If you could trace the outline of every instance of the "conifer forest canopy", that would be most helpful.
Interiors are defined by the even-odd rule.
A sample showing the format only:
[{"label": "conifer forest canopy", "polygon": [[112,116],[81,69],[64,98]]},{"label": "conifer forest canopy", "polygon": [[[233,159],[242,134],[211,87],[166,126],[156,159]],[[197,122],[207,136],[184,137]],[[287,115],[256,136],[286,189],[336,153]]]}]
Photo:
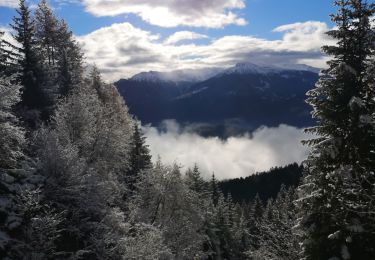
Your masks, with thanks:
[{"label": "conifer forest canopy", "polygon": [[[0,5],[17,9],[8,30],[0,31],[0,260],[47,259],[206,260],[370,260],[375,259],[375,29],[374,25],[375,5],[371,0],[332,0],[335,12],[330,16],[334,25],[325,35],[329,44],[320,47],[328,64],[318,74],[305,66],[285,71],[276,66],[240,64],[226,70],[204,71],[198,79],[186,72],[176,74],[142,73],[129,80],[121,80],[114,85],[106,82],[108,70],[87,62],[85,49],[71,30],[68,24],[46,0],[41,0],[35,5],[26,0],[0,1]],[[254,104],[261,104],[265,109],[251,116],[264,115],[257,123],[271,122],[274,111],[285,109],[290,116],[281,119],[307,126],[304,144],[308,153],[301,164],[291,162],[264,171],[254,168],[258,173],[233,179],[223,179],[198,164],[184,165],[164,161],[152,154],[145,132],[157,131],[150,127],[146,129],[137,118],[126,98],[127,88],[134,90],[130,104],[140,105],[140,115],[146,118],[157,110],[142,110],[147,104],[162,108],[162,104],[190,120],[197,115],[202,117],[215,115],[215,119],[245,111],[253,113]],[[162,10],[180,26],[219,28],[229,25],[244,25],[248,22],[230,10],[244,8],[244,1],[192,1],[190,5],[169,1],[139,1],[145,9],[133,4],[125,5],[126,12],[119,1],[83,1],[86,9],[99,17],[124,13],[138,16],[153,26],[169,27],[167,21],[150,14],[152,10]],[[248,84],[250,70],[253,82],[263,82],[263,88],[243,95],[228,91],[234,75],[242,91]],[[164,44],[169,46],[187,39],[207,39],[205,35],[185,31],[168,38]],[[292,82],[299,82],[304,88],[291,96],[282,96]],[[225,152],[217,148],[217,165],[226,170]],[[266,150],[262,145],[263,149],[239,152],[252,154],[260,162]],[[240,96],[242,111],[233,110],[235,103],[227,97]],[[232,147],[219,138],[210,140],[220,147]],[[244,167],[244,159],[233,158],[233,166]],[[282,91],[274,92],[272,84],[283,85]],[[208,111],[214,101],[224,106]],[[148,57],[144,49],[136,48],[147,59],[159,56]],[[141,92],[130,87],[141,82]],[[201,13],[208,19],[191,19]],[[226,50],[224,40],[215,42]],[[155,79],[169,83],[160,87]],[[253,98],[263,92],[263,99]],[[187,131],[184,136],[196,136]],[[118,6],[116,12],[109,5]],[[294,153],[280,149],[280,153]],[[280,32],[291,29],[279,28]]]}]

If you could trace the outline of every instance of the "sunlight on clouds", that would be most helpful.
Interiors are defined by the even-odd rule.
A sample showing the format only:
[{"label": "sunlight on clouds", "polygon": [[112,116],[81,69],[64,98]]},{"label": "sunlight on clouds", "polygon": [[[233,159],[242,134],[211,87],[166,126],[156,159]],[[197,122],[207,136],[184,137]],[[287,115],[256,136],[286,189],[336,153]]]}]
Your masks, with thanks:
[{"label": "sunlight on clouds", "polygon": [[[317,49],[321,48],[323,42],[326,44],[332,45],[336,43],[325,34],[329,29],[326,23],[313,21],[303,23],[297,23],[280,26],[274,29],[273,32],[279,32],[284,33],[283,38],[283,44],[288,46],[288,48],[297,51],[304,51],[307,49]],[[302,41],[305,44],[301,45]]]},{"label": "sunlight on clouds", "polygon": [[222,37],[205,44],[180,44],[181,40],[206,37],[194,32],[183,31],[175,33],[164,39],[160,39],[160,35],[149,32],[135,27],[129,23],[119,23],[102,28],[84,36],[77,37],[77,40],[81,43],[88,62],[97,64],[102,71],[104,76],[107,80],[115,80],[128,77],[140,72],[152,70],[161,71],[170,71],[170,68],[176,69],[198,69],[214,67],[227,67],[232,66],[239,62],[250,62],[262,64],[270,64],[287,66],[299,63],[321,67],[324,62],[320,49],[323,44],[334,44],[324,33],[330,28],[322,22],[310,22],[287,25],[278,27],[273,31],[283,33],[282,40],[270,40],[248,36],[241,36],[235,35]]},{"label": "sunlight on clouds", "polygon": [[132,13],[138,15],[145,21],[151,24],[163,27],[174,27],[182,25],[196,27],[221,28],[230,24],[245,25],[246,21],[229,10],[241,9],[245,8],[245,0],[180,0],[140,0],[136,1],[128,0],[81,0],[85,6],[87,11],[97,16],[113,16]]},{"label": "sunlight on clouds", "polygon": [[0,0],[0,7],[9,7],[14,8],[18,6],[18,1],[14,0]]},{"label": "sunlight on clouds", "polygon": [[199,34],[194,32],[188,31],[179,31],[181,32],[177,32],[168,37],[165,41],[166,44],[175,44],[185,40],[189,40],[202,39],[208,38],[208,36],[207,35]]},{"label": "sunlight on clouds", "polygon": [[185,131],[174,121],[165,121],[167,132],[159,132],[156,128],[150,127],[144,127],[145,134],[147,138],[147,142],[150,147],[154,160],[160,156],[164,163],[178,163],[185,169],[193,166],[196,162],[207,179],[214,172],[219,179],[242,177],[247,176],[256,172],[268,170],[272,167],[284,165],[295,162],[300,163],[307,158],[308,148],[301,144],[301,140],[306,139],[308,136],[300,129],[285,125],[273,128],[264,127],[255,131],[252,136],[247,134],[241,137],[231,137],[226,140],[222,140],[218,138],[205,138],[193,133]]}]

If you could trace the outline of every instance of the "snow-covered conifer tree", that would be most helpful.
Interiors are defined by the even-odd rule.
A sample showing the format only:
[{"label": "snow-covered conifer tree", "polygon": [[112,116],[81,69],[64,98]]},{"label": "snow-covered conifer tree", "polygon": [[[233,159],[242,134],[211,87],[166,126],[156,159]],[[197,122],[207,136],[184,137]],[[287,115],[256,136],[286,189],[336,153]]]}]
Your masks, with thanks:
[{"label": "snow-covered conifer tree", "polygon": [[306,142],[312,147],[312,151],[306,163],[306,171],[303,183],[300,187],[300,196],[299,203],[301,207],[299,226],[303,232],[301,237],[303,258],[308,260],[313,259],[370,259],[375,255],[374,210],[374,159],[373,146],[369,138],[373,132],[374,125],[369,118],[365,92],[368,87],[366,80],[368,71],[368,60],[372,57],[374,33],[370,23],[370,19],[374,12],[374,5],[364,0],[336,0],[335,4],[338,8],[338,13],[332,16],[332,20],[336,23],[336,27],[327,34],[337,40],[337,45],[323,47],[323,51],[333,58],[328,62],[329,68],[322,71],[319,81],[314,89],[308,93],[308,102],[314,107],[313,116],[318,122],[318,126],[306,130],[319,136]]}]

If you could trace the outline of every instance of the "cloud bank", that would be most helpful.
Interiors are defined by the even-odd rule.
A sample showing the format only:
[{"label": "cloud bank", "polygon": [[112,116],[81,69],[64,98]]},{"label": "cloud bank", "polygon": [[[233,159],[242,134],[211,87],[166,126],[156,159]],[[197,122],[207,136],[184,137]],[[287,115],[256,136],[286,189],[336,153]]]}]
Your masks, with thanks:
[{"label": "cloud bank", "polygon": [[178,32],[177,32],[168,37],[165,41],[166,44],[175,44],[182,41],[187,40],[204,39],[209,37],[207,35],[199,34],[194,32],[188,31],[180,31]]},{"label": "cloud bank", "polygon": [[13,8],[18,6],[18,1],[14,0],[0,0],[0,7],[8,7]]},{"label": "cloud bank", "polygon": [[230,24],[241,25],[245,25],[246,21],[233,12],[236,10],[245,8],[245,0],[136,0],[138,1],[130,0],[81,0],[87,11],[97,16],[112,16],[128,14],[136,14],[145,21],[151,24],[163,27],[176,27],[181,25],[195,27],[220,28]]},{"label": "cloud bank", "polygon": [[165,127],[168,131],[160,132],[155,128],[151,127],[144,127],[144,131],[154,160],[160,156],[163,162],[171,164],[175,162],[179,164],[185,169],[193,166],[196,162],[207,179],[214,173],[220,179],[243,177],[250,175],[256,172],[268,170],[272,167],[285,165],[295,162],[301,163],[307,156],[308,152],[308,148],[302,145],[300,141],[309,137],[300,129],[285,125],[281,125],[275,128],[264,127],[257,130],[251,136],[247,134],[241,137],[231,137],[226,140],[222,140],[218,138],[205,138],[193,133],[188,132],[183,129],[174,121],[165,121]]},{"label": "cloud bank", "polygon": [[[281,26],[274,29],[274,33],[281,33],[283,37],[279,40],[270,40],[249,36],[232,35],[214,39],[207,43],[202,44],[186,43],[186,40],[205,36],[185,31],[175,33],[165,39],[161,39],[160,35],[149,32],[135,27],[129,23],[119,23],[102,28],[84,36],[76,37],[82,46],[88,62],[98,64],[107,80],[115,80],[128,77],[145,70],[170,71],[170,68],[179,69],[198,69],[214,67],[227,67],[232,66],[239,62],[249,62],[267,64],[304,64],[317,67],[324,67],[325,60],[320,51],[321,45],[335,43],[324,34],[329,29],[326,23],[311,21],[303,23],[298,23]],[[183,44],[176,44],[183,40]]]}]

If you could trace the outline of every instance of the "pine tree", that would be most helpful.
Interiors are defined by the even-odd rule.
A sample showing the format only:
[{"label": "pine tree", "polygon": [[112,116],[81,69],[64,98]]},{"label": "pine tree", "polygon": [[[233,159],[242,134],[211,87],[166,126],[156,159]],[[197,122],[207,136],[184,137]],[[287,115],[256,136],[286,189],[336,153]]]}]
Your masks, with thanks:
[{"label": "pine tree", "polygon": [[82,54],[80,48],[74,38],[72,33],[64,20],[59,20],[55,15],[46,0],[42,0],[38,5],[35,14],[35,41],[37,45],[40,58],[45,74],[43,85],[45,92],[47,93],[51,103],[50,105],[52,110],[59,97],[68,95],[73,89],[78,87],[83,81],[83,67]]},{"label": "pine tree", "polygon": [[19,99],[18,90],[19,92],[19,86],[12,84],[12,80],[4,75],[0,75],[0,217],[0,258],[11,257],[16,257],[21,255],[22,247],[22,242],[17,240],[14,235],[15,231],[20,229],[22,221],[22,214],[17,197],[17,192],[19,195],[19,188],[22,184],[22,179],[25,177],[19,169],[18,161],[23,155],[23,146],[25,143],[24,131],[17,124],[17,119],[12,112],[12,108]]},{"label": "pine tree", "polygon": [[58,60],[57,62],[58,74],[57,79],[57,84],[59,88],[59,93],[61,96],[65,96],[69,94],[69,93],[83,82],[83,56],[77,42],[74,40],[72,32],[69,30],[68,26],[64,20],[58,22],[57,39],[58,37],[57,46],[58,46],[57,53]]},{"label": "pine tree", "polygon": [[9,259],[29,259],[53,257],[55,252],[55,247],[54,243],[59,235],[59,226],[61,215],[54,212],[49,209],[48,204],[44,204],[41,200],[40,191],[45,179],[35,171],[35,161],[25,153],[27,141],[25,137],[25,130],[19,125],[19,121],[13,112],[14,107],[19,100],[19,87],[14,77],[4,75],[10,70],[5,69],[4,71],[0,71],[0,217],[0,258]]},{"label": "pine tree", "polygon": [[22,86],[21,93],[21,105],[27,110],[27,115],[23,115],[30,125],[35,127],[40,117],[43,119],[47,118],[46,108],[48,105],[48,100],[46,94],[43,89],[43,81],[44,77],[37,46],[35,40],[35,29],[33,20],[29,9],[26,5],[24,0],[20,0],[19,7],[17,11],[18,16],[14,17],[12,26],[15,31],[15,39],[21,46],[19,49],[22,56],[20,60],[20,82]]},{"label": "pine tree", "polygon": [[134,190],[134,185],[142,172],[143,171],[151,168],[152,166],[150,151],[146,142],[146,137],[142,134],[138,121],[134,121],[134,131],[132,141],[132,148],[130,154],[130,163],[129,170],[127,174],[128,181],[130,189]]},{"label": "pine tree", "polygon": [[219,189],[218,187],[216,178],[214,173],[213,173],[210,184],[211,195],[211,199],[214,206],[216,206],[218,202],[219,196]]},{"label": "pine tree", "polygon": [[294,233],[296,209],[294,205],[294,189],[286,190],[284,185],[275,200],[270,199],[268,202],[263,214],[263,217],[259,225],[260,233],[259,231],[260,237],[259,248],[249,254],[256,259],[270,260],[275,259],[286,259],[295,260],[300,259],[299,254],[299,242],[298,238]]},{"label": "pine tree", "polygon": [[40,44],[40,50],[43,56],[41,56],[51,69],[56,63],[57,57],[56,59],[57,54],[58,28],[58,21],[53,12],[49,6],[46,0],[41,0],[39,3],[35,13],[35,26],[36,30],[35,34],[37,42]]},{"label": "pine tree", "polygon": [[248,220],[248,228],[250,236],[250,250],[251,252],[256,250],[259,249],[260,245],[261,237],[261,225],[263,217],[264,212],[264,208],[263,203],[258,194],[257,193],[254,199],[251,204]]},{"label": "pine tree", "polygon": [[132,120],[121,97],[113,86],[102,82],[99,91],[91,86],[91,80],[87,80],[87,84],[83,84],[72,91],[63,102],[60,102],[52,119],[50,125],[42,128],[35,134],[37,153],[40,163],[39,170],[46,178],[44,193],[48,199],[55,207],[58,212],[65,212],[67,216],[60,224],[64,229],[58,244],[58,250],[64,251],[66,255],[77,258],[82,257],[98,259],[121,259],[123,254],[123,243],[126,232],[124,212],[125,207],[123,199],[126,183],[123,176],[128,168],[132,134]]},{"label": "pine tree", "polygon": [[58,20],[46,0],[42,0],[38,5],[35,16],[36,30],[36,40],[43,58],[45,71],[48,71],[48,78],[45,84],[46,84],[52,98],[56,99],[60,96],[65,96],[71,92],[71,90],[75,88],[83,82],[83,76],[82,53],[67,24],[64,20]]},{"label": "pine tree", "polygon": [[206,183],[202,177],[199,169],[196,163],[191,171],[190,167],[185,174],[186,177],[185,177],[187,184],[191,190],[192,190],[203,196],[207,196],[207,192]]},{"label": "pine tree", "polygon": [[331,17],[338,27],[327,33],[339,42],[334,46],[324,46],[323,51],[333,59],[328,62],[329,68],[323,71],[315,89],[308,93],[308,102],[314,107],[313,116],[318,120],[318,126],[306,130],[319,136],[306,142],[314,149],[306,162],[306,171],[303,185],[300,186],[300,195],[301,217],[299,224],[303,232],[301,239],[304,259],[371,259],[375,253],[375,240],[373,210],[374,191],[372,186],[375,182],[374,175],[374,155],[369,137],[374,128],[371,124],[364,125],[364,119],[369,113],[364,94],[368,88],[365,78],[367,73],[368,61],[372,53],[373,43],[373,31],[370,24],[370,18],[374,12],[374,5],[360,0],[339,0],[334,3],[339,8],[338,14]]}]

